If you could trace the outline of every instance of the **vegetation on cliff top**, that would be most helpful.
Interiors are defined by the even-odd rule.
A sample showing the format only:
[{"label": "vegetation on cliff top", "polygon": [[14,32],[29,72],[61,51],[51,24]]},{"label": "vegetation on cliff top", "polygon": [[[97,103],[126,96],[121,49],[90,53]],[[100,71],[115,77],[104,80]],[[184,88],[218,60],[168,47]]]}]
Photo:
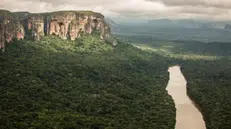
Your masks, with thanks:
[{"label": "vegetation on cliff top", "polygon": [[75,10],[71,10],[67,11],[62,11],[48,12],[46,13],[49,14],[53,15],[60,14],[69,14],[76,13],[88,15],[97,15],[103,17],[105,17],[100,13],[95,12],[91,11],[87,11]]},{"label": "vegetation on cliff top", "polygon": [[62,40],[56,37],[44,37],[38,42],[34,42],[27,40],[19,41],[15,41],[7,46],[6,53],[0,55],[0,104],[0,128],[5,129],[9,128],[14,129],[36,128],[43,129],[51,128],[56,129],[77,129],[82,128],[101,129],[105,128],[110,129],[122,129],[126,128],[133,129],[173,129],[175,124],[175,108],[172,100],[165,90],[168,81],[167,62],[165,58],[157,55],[142,51],[128,44],[120,43],[114,48],[97,37],[92,35],[82,37],[76,41]]},{"label": "vegetation on cliff top", "polygon": [[7,10],[0,9],[0,14],[2,15],[6,14],[10,14],[11,12]]},{"label": "vegetation on cliff top", "polygon": [[104,18],[104,17],[101,13],[90,11],[75,10],[59,11],[52,12],[38,13],[22,12],[11,12],[7,10],[0,10],[0,18],[2,17],[17,18],[27,16],[44,16],[51,15],[49,16],[58,15],[70,15],[74,13],[77,13],[85,15],[92,15]]},{"label": "vegetation on cliff top", "polygon": [[6,10],[1,10],[0,8],[0,20],[2,20],[4,16],[5,17],[13,17],[13,15],[10,11]]}]

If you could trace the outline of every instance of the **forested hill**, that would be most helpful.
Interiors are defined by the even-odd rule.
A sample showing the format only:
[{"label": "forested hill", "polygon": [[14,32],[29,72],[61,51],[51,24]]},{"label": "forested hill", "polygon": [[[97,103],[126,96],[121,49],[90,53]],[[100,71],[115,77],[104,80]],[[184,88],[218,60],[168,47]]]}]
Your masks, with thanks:
[{"label": "forested hill", "polygon": [[144,50],[158,54],[172,60],[168,63],[172,66],[176,65],[180,65],[182,72],[185,77],[187,81],[187,92],[189,97],[196,103],[203,115],[206,125],[207,129],[231,129],[231,103],[230,99],[231,95],[231,56],[231,44],[227,43],[217,42],[207,43],[195,41],[176,41],[157,40],[151,39],[144,35],[128,36],[118,36],[122,40],[129,41],[135,46]]},{"label": "forested hill", "polygon": [[6,52],[0,54],[0,124],[1,129],[64,129],[126,129],[174,129],[175,121],[175,109],[173,101],[165,90],[168,80],[168,75],[167,70],[168,66],[167,59],[157,55],[142,51],[130,45],[121,42],[115,47],[106,43],[104,40],[101,40],[99,35],[85,35],[74,41],[68,40],[64,40],[55,36],[48,36],[42,37],[40,41],[22,40],[15,40],[6,47]]},{"label": "forested hill", "polygon": [[98,31],[100,38],[110,43],[115,46],[117,43],[115,39],[111,36],[111,30],[109,26],[105,21],[104,17],[102,14],[90,11],[61,11],[42,13],[17,12],[12,12],[5,10],[0,10],[0,48],[4,53],[5,47],[5,43],[12,42],[13,39],[21,40],[26,39],[32,39],[38,42],[42,36],[49,35],[55,35],[63,39],[74,40],[80,37],[84,34],[91,34],[95,32],[93,31]]}]

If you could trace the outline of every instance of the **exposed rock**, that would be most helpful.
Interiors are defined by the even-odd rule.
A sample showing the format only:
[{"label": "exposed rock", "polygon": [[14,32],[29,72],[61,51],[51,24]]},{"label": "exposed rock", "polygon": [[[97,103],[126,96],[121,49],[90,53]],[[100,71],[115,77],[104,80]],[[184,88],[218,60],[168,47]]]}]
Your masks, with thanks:
[{"label": "exposed rock", "polygon": [[108,35],[105,40],[109,43],[113,45],[114,46],[116,46],[118,43],[116,39],[111,35]]},{"label": "exposed rock", "polygon": [[49,13],[35,14],[31,14],[28,12],[17,12],[13,13],[4,10],[0,10],[0,16],[1,28],[0,36],[1,44],[0,48],[5,48],[4,41],[11,42],[14,37],[18,40],[24,39],[25,36],[30,37],[38,41],[42,36],[47,35],[54,35],[58,36],[63,39],[67,39],[74,40],[79,37],[83,34],[91,34],[95,30],[99,31],[101,39],[105,40],[115,45],[117,44],[115,39],[111,36],[111,32],[110,28],[104,19],[104,16],[98,13],[87,11],[62,11]]},{"label": "exposed rock", "polygon": [[117,44],[117,40],[111,35],[111,29],[110,28],[107,24],[103,23],[105,24],[101,24],[101,39],[102,39],[110,43],[114,46],[118,45]]},{"label": "exposed rock", "polygon": [[6,19],[3,21],[4,25],[4,31],[5,39],[8,43],[11,42],[13,38],[15,38],[19,40],[24,39],[25,33],[23,25],[21,24],[19,20],[15,19]]},{"label": "exposed rock", "polygon": [[79,26],[79,22],[76,20],[72,20],[69,27],[70,27],[69,31],[69,35],[71,40],[75,40],[78,36],[79,37],[80,32],[79,34],[80,30],[81,31]]},{"label": "exposed rock", "polygon": [[47,19],[48,23],[47,21],[47,26],[49,26],[48,31],[46,31],[50,34],[48,35],[56,35],[62,38],[63,39],[67,39],[68,37],[68,28],[71,21],[75,17],[74,14],[70,13],[69,15],[64,13],[60,13],[62,12],[58,13],[50,13],[52,14],[48,16]]},{"label": "exposed rock", "polygon": [[40,37],[43,36],[44,36],[44,17],[40,15],[32,15],[28,17],[28,23],[27,27],[29,28],[27,28],[29,31],[34,40],[38,40],[36,41],[40,40]]},{"label": "exposed rock", "polygon": [[0,23],[0,50],[1,48],[4,53],[5,47],[5,39],[4,32],[5,32],[4,28],[4,24],[2,23]]},{"label": "exposed rock", "polygon": [[93,29],[93,28],[97,28],[97,26],[99,23],[100,22],[96,19],[101,19],[103,22],[103,16],[98,15],[98,17],[93,12],[89,13],[83,12],[75,12],[72,11],[68,12],[56,12],[52,13],[47,17],[48,21],[48,31],[47,31],[49,35],[56,35],[64,39],[68,39],[69,38],[72,40],[74,40],[79,37],[81,33],[86,33],[91,34]]},{"label": "exposed rock", "polygon": [[24,39],[25,33],[23,26],[23,25],[18,22],[16,28],[16,36],[14,36],[18,39],[16,40],[20,40]]}]

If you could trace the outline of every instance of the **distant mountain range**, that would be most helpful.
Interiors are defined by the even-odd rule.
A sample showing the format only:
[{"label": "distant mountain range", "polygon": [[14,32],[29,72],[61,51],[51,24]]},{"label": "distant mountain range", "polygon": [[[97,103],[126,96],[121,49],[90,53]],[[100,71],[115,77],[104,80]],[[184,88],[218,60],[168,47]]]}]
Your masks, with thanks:
[{"label": "distant mountain range", "polygon": [[227,24],[231,23],[231,21],[211,21],[199,20],[183,19],[174,20],[166,19],[156,19],[154,20],[148,20],[148,24],[156,26],[165,27],[173,27],[194,28],[218,28],[223,29]]},{"label": "distant mountain range", "polygon": [[164,28],[199,28],[206,29],[213,28],[220,29],[224,29],[226,24],[231,24],[231,21],[216,21],[204,20],[186,19],[150,19],[132,18],[125,18],[117,17],[115,18],[107,17],[105,18],[107,23],[112,26],[119,26],[123,25],[130,26],[148,26]]}]

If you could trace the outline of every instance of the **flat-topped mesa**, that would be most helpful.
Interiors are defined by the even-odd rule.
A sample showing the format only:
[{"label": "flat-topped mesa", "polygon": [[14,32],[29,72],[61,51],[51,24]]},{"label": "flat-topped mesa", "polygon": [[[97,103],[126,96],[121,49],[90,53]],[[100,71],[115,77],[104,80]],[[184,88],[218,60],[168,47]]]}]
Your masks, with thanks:
[{"label": "flat-topped mesa", "polygon": [[94,31],[99,31],[101,39],[106,41],[116,46],[117,42],[111,35],[110,27],[106,23],[102,14],[89,11],[63,11],[47,13],[32,14],[27,12],[19,12],[13,13],[4,10],[0,10],[0,24],[1,22],[0,31],[0,48],[5,48],[5,42],[11,42],[13,37],[19,40],[24,39],[24,37],[31,37],[36,41],[40,40],[41,37],[45,35],[57,35],[63,39],[67,39],[74,40],[79,37],[83,34],[90,34]]}]

